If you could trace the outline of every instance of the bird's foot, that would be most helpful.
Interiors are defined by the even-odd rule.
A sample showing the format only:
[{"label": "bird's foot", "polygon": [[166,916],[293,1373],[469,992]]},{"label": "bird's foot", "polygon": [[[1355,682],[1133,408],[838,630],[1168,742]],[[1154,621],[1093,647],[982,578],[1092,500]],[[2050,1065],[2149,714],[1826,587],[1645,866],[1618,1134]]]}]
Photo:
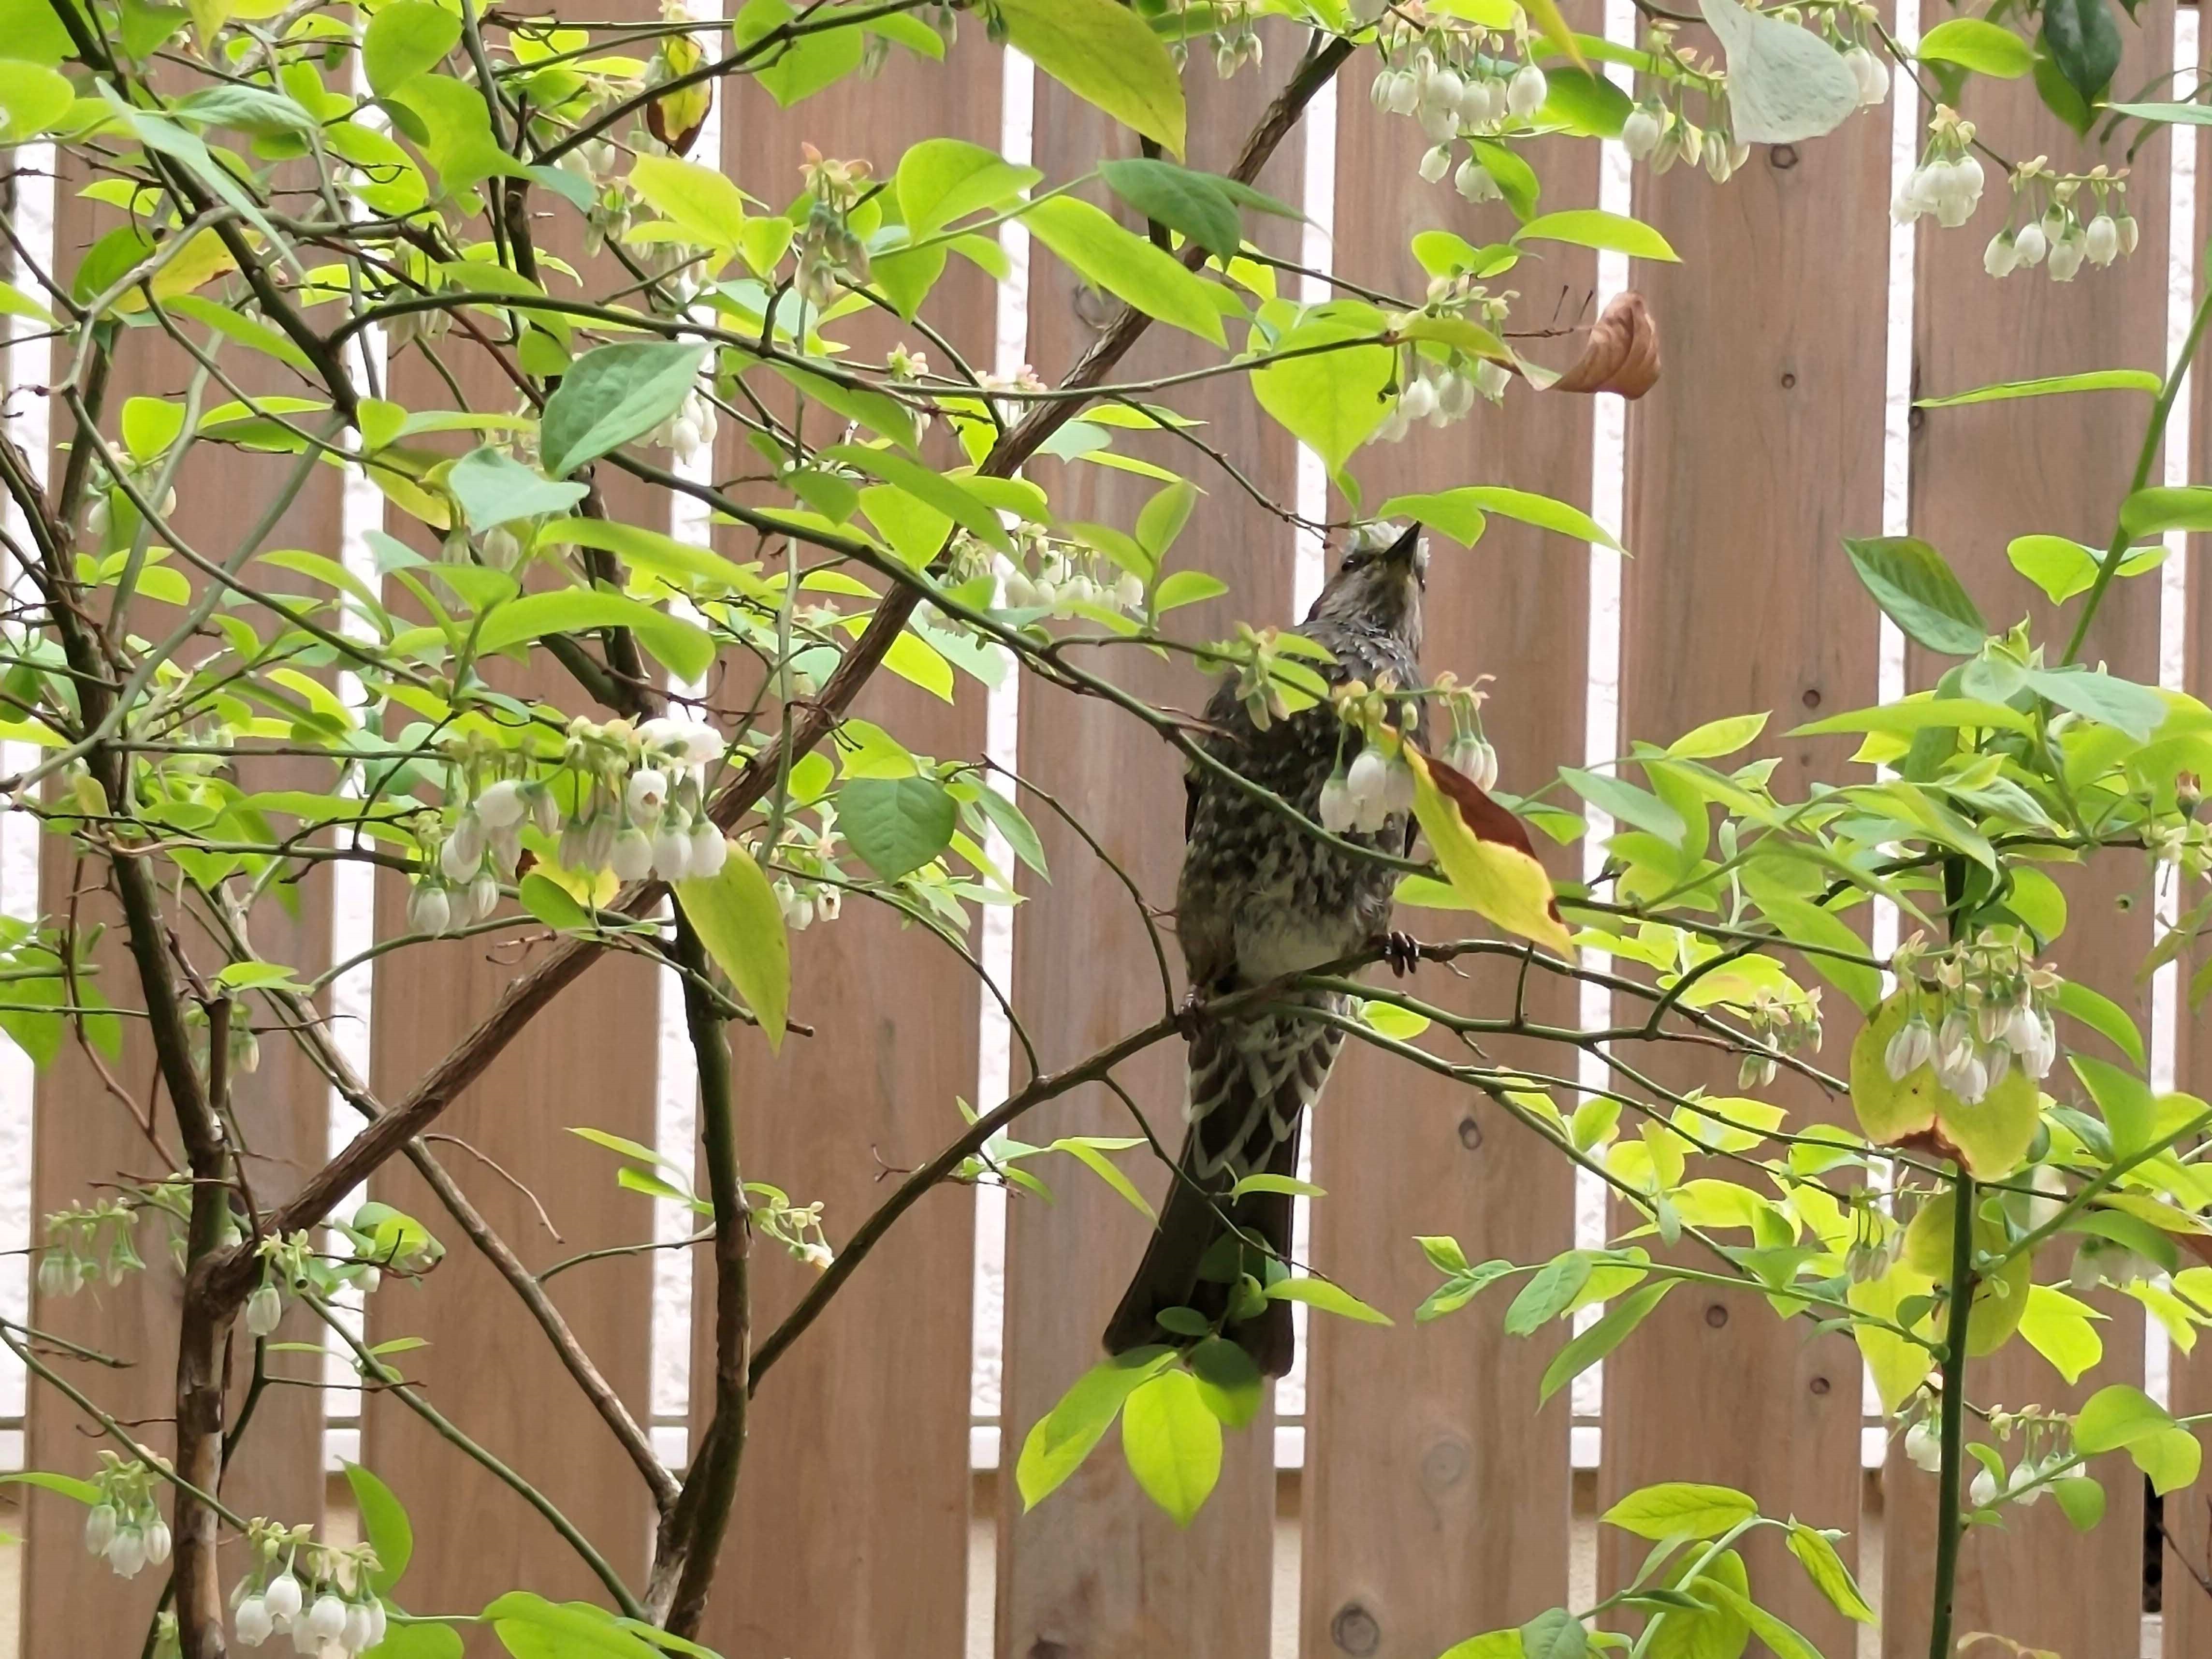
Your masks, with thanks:
[{"label": "bird's foot", "polygon": [[1393,930],[1382,934],[1377,942],[1382,953],[1382,959],[1389,967],[1395,976],[1402,977],[1411,972],[1419,960],[1421,945],[1413,936],[1401,931]]},{"label": "bird's foot", "polygon": [[1187,993],[1176,1012],[1175,1021],[1176,1028],[1186,1042],[1194,1041],[1208,1018],[1204,1006],[1205,1000],[1197,988],[1193,986]]}]

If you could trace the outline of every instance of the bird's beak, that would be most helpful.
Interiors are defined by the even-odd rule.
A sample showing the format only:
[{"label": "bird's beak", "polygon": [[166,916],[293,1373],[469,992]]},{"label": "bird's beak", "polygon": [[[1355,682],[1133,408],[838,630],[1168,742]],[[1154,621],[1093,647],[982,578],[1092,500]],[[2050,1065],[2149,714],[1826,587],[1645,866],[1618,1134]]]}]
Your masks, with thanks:
[{"label": "bird's beak", "polygon": [[1386,550],[1383,556],[1386,562],[1403,572],[1413,574],[1425,588],[1426,565],[1423,547],[1423,526],[1416,520]]}]

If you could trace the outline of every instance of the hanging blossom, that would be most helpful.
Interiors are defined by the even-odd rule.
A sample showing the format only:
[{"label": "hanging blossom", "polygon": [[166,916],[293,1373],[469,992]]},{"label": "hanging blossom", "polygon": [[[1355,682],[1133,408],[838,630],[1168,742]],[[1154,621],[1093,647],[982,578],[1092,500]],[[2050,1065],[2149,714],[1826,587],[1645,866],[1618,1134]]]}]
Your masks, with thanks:
[{"label": "hanging blossom", "polygon": [[368,1586],[379,1563],[373,1547],[365,1544],[342,1550],[313,1542],[309,1527],[288,1528],[258,1518],[248,1524],[248,1539],[254,1555],[254,1567],[235,1585],[230,1599],[234,1630],[240,1647],[258,1648],[274,1636],[289,1635],[297,1653],[320,1655],[333,1645],[349,1656],[365,1652],[384,1640],[388,1619],[381,1601]]},{"label": "hanging blossom", "polygon": [[[1398,393],[1376,436],[1383,441],[1399,442],[1419,422],[1441,429],[1468,417],[1479,398],[1499,404],[1511,382],[1512,373],[1503,362],[1430,342],[1402,347],[1397,378]],[[1502,326],[1516,295],[1510,291],[1493,295],[1463,276],[1444,276],[1431,279],[1425,310],[1427,314],[1463,316],[1494,331]],[[1409,317],[1393,319],[1393,330],[1402,329]]]},{"label": "hanging blossom", "polygon": [[718,428],[714,405],[705,387],[695,386],[685,396],[675,411],[653,431],[650,441],[670,451],[679,465],[690,465],[700,454],[711,454]]},{"label": "hanging blossom", "polygon": [[[1402,836],[1416,796],[1413,775],[1403,755],[1404,734],[1418,726],[1417,704],[1396,692],[1385,676],[1373,689],[1357,678],[1334,689],[1331,694],[1340,722],[1336,763],[1312,803],[1301,803],[1330,834],[1379,837],[1385,844]],[[1352,549],[1388,546],[1397,541],[1402,527],[1379,520],[1359,526],[1352,536]],[[1346,739],[1358,738],[1360,746],[1346,764]]]},{"label": "hanging blossom", "polygon": [[849,223],[849,214],[866,191],[872,165],[865,160],[842,161],[826,159],[811,143],[802,145],[804,158],[801,171],[811,201],[806,219],[794,243],[797,290],[809,304],[819,309],[831,303],[845,286],[858,287],[868,282],[871,266],[866,245]]},{"label": "hanging blossom", "polygon": [[519,758],[504,750],[463,747],[450,756],[464,803],[437,836],[432,866],[416,876],[406,908],[410,930],[436,935],[489,915],[518,872],[526,823],[557,844],[560,864],[575,874],[596,874],[611,869],[620,880],[712,878],[727,860],[728,842],[704,813],[705,777],[727,745],[714,726],[688,716],[664,716],[635,724],[624,720],[599,724],[581,716],[570,723],[560,770],[550,778],[514,775]]},{"label": "hanging blossom", "polygon": [[1444,752],[1443,762],[1487,793],[1495,787],[1498,774],[1498,752],[1483,734],[1480,711],[1489,695],[1485,687],[1495,677],[1486,674],[1479,676],[1474,684],[1462,689],[1454,676],[1448,672],[1438,677],[1436,690],[1453,723],[1453,738]]},{"label": "hanging blossom", "polygon": [[2013,171],[2013,205],[2007,227],[1996,234],[1984,250],[1984,266],[1988,275],[2001,278],[2019,269],[2042,264],[2052,281],[2071,282],[2085,263],[2102,268],[2136,249],[2139,240],[2138,223],[2126,210],[2127,170],[2100,164],[2086,174],[2062,174],[2051,168],[2047,157],[2039,155]]},{"label": "hanging blossom", "polygon": [[[1474,140],[1534,129],[1551,94],[1548,77],[1534,60],[1524,25],[1507,33],[1453,17],[1431,18],[1425,27],[1416,27],[1377,6],[1373,17],[1354,19],[1364,23],[1382,22],[1378,42],[1384,63],[1370,86],[1370,98],[1378,110],[1413,118],[1431,142],[1419,169],[1425,181],[1437,183],[1450,173],[1462,193],[1476,202],[1497,199],[1503,193],[1474,149]],[[1462,143],[1469,151],[1455,173],[1454,161]]]},{"label": "hanging blossom", "polygon": [[1741,1008],[1752,1036],[1760,1047],[1739,1060],[1739,1086],[1747,1090],[1771,1085],[1778,1072],[1778,1055],[1801,1051],[1818,1052],[1824,1042],[1820,989],[1777,991],[1762,987]]},{"label": "hanging blossom", "polygon": [[1976,127],[1947,106],[1938,104],[1931,119],[1921,162],[1902,184],[1892,207],[1893,220],[1903,225],[1930,214],[1944,227],[1955,228],[1966,222],[1980,203],[1985,183],[1984,167],[1972,149]]},{"label": "hanging blossom", "polygon": [[1073,542],[1056,542],[1040,526],[1024,526],[1012,558],[999,554],[989,567],[1000,580],[1003,605],[1007,610],[1040,613],[1057,618],[1071,618],[1087,608],[1101,610],[1143,620],[1147,615],[1147,588],[1144,577],[1119,566],[1103,554]]},{"label": "hanging blossom", "polygon": [[91,1480],[99,1495],[88,1509],[83,1537],[88,1553],[106,1560],[118,1577],[133,1578],[149,1565],[159,1567],[169,1559],[173,1546],[172,1532],[155,1500],[155,1492],[167,1482],[168,1466],[164,1460],[157,1467],[143,1460],[125,1461],[112,1451],[100,1451],[101,1466]]},{"label": "hanging blossom", "polygon": [[50,1298],[68,1297],[87,1286],[103,1282],[112,1287],[145,1266],[133,1241],[138,1217],[137,1206],[115,1200],[105,1200],[90,1207],[75,1204],[45,1216],[46,1243],[35,1275],[40,1296]]},{"label": "hanging blossom", "polygon": [[2058,1055],[2057,1033],[2050,1011],[2063,981],[2054,969],[2033,963],[2021,946],[1999,938],[1955,945],[1940,951],[1929,951],[1922,934],[1899,946],[1893,963],[1900,981],[1922,990],[1905,1023],[1885,1048],[1884,1066],[1892,1080],[1900,1082],[1924,1066],[1932,1067],[1936,1080],[1966,1106],[1980,1102],[2015,1063],[2025,1077],[2037,1082],[2048,1074]]}]

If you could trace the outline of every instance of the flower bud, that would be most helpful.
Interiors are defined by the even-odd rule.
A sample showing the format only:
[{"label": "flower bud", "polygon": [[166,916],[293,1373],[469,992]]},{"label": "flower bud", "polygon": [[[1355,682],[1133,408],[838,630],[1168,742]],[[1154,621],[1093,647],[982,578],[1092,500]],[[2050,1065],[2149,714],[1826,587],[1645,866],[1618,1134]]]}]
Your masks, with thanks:
[{"label": "flower bud", "polygon": [[653,872],[661,880],[671,883],[684,879],[690,872],[690,835],[688,828],[680,827],[672,821],[665,822],[653,838]]},{"label": "flower bud", "polygon": [[1994,278],[2002,278],[2010,274],[2021,262],[2013,235],[2008,232],[2000,232],[1992,238],[1985,248],[1983,263],[1985,273]]},{"label": "flower bud", "polygon": [[471,884],[469,890],[470,907],[474,919],[481,921],[487,918],[496,909],[501,896],[500,884],[496,877],[488,871],[478,875]]},{"label": "flower bud", "polygon": [[2031,223],[2020,230],[2013,240],[2017,265],[2024,267],[2033,267],[2044,259],[2049,249],[2049,240],[2040,223]]},{"label": "flower bud", "polygon": [[1893,1081],[1901,1081],[1929,1062],[1935,1053],[1935,1036],[1923,1014],[1916,1009],[1901,1029],[1892,1037],[1885,1051],[1885,1069]]},{"label": "flower bud", "polygon": [[1419,166],[1419,175],[1425,182],[1433,183],[1442,179],[1450,167],[1451,150],[1447,143],[1438,143],[1425,153]]},{"label": "flower bud", "polygon": [[2084,234],[2084,251],[2087,260],[2100,267],[2108,266],[2118,258],[2120,251],[2120,235],[2117,222],[2109,213],[2100,212],[2088,223]]},{"label": "flower bud", "polygon": [[339,1638],[340,1644],[349,1654],[358,1654],[375,1644],[371,1634],[374,1603],[356,1603],[349,1606],[347,1611],[344,1627]]},{"label": "flower bud", "polygon": [[1133,572],[1127,572],[1118,578],[1114,589],[1114,599],[1123,611],[1133,613],[1141,611],[1146,603],[1146,591],[1144,580]]},{"label": "flower bud", "polygon": [[1772,1083],[1778,1073],[1777,1062],[1771,1055],[1754,1054],[1744,1056],[1739,1066],[1739,1087],[1747,1090],[1765,1088]]},{"label": "flower bud", "polygon": [[1350,829],[1355,816],[1355,810],[1345,777],[1340,773],[1328,779],[1321,788],[1317,805],[1317,817],[1323,829],[1334,835],[1341,835]]},{"label": "flower bud", "polygon": [[1494,404],[1500,402],[1511,382],[1511,374],[1504,364],[1486,357],[1476,365],[1474,377],[1475,388],[1481,396]]},{"label": "flower bud", "polygon": [[38,1272],[38,1287],[41,1296],[51,1298],[65,1297],[73,1295],[79,1287],[79,1280],[71,1259],[60,1249],[50,1247],[43,1253]]},{"label": "flower bud", "polygon": [[1501,199],[1504,192],[1487,167],[1470,155],[1457,169],[1454,177],[1455,187],[1467,200],[1479,204]]},{"label": "flower bud", "polygon": [[1532,116],[1543,106],[1548,97],[1548,83],[1544,72],[1533,63],[1524,63],[1509,81],[1507,90],[1508,112],[1514,117],[1525,119]]},{"label": "flower bud", "polygon": [[651,872],[653,857],[653,840],[641,830],[633,826],[623,829],[615,838],[610,857],[611,866],[618,879],[625,883],[643,880]]},{"label": "flower bud", "polygon": [[491,784],[478,795],[475,803],[477,815],[488,830],[496,830],[519,824],[527,808],[522,784],[514,780],[500,780]]},{"label": "flower bud", "polygon": [[347,1611],[344,1602],[333,1592],[326,1590],[316,1598],[307,1615],[306,1622],[308,1629],[320,1642],[335,1641],[345,1629]]},{"label": "flower bud", "polygon": [[368,1605],[369,1633],[369,1644],[372,1647],[384,1640],[386,1632],[387,1619],[381,1599],[370,1601]]},{"label": "flower bud", "polygon": [[1850,70],[1857,88],[1858,102],[1863,108],[1875,106],[1885,100],[1890,88],[1890,76],[1887,70],[1875,53],[1863,45],[1855,45],[1844,54],[1845,64]]},{"label": "flower bud", "polygon": [[234,1613],[234,1626],[240,1645],[256,1649],[262,1645],[275,1631],[275,1621],[263,1596],[250,1594],[240,1601]]},{"label": "flower bud", "polygon": [[281,1294],[274,1285],[264,1282],[251,1293],[246,1302],[245,1314],[246,1324],[250,1333],[257,1338],[264,1338],[274,1333],[281,1322],[283,1310]]},{"label": "flower bud", "polygon": [[143,1533],[136,1525],[121,1525],[106,1547],[105,1555],[112,1571],[118,1576],[126,1579],[134,1578],[147,1563],[147,1547]]},{"label": "flower bud", "polygon": [[631,773],[625,788],[625,804],[633,819],[650,820],[658,817],[667,799],[668,781],[665,774],[656,769],[639,768]]},{"label": "flower bud", "polygon": [[1924,1472],[1937,1473],[1941,1471],[1942,1454],[1941,1436],[1935,1424],[1929,1419],[1923,1419],[1909,1428],[1904,1438],[1904,1450],[1909,1461]]},{"label": "flower bud", "polygon": [[448,898],[443,888],[426,882],[417,884],[410,892],[407,905],[407,920],[410,931],[436,936],[447,933],[452,921]]},{"label": "flower bud", "polygon": [[276,1575],[263,1592],[268,1610],[278,1625],[287,1624],[299,1613],[303,1601],[301,1589],[296,1578],[288,1570]]},{"label": "flower bud", "polygon": [[1969,1495],[1970,1500],[1975,1507],[1986,1507],[1995,1504],[2002,1493],[1995,1475],[1987,1467],[1982,1467],[1970,1486]]},{"label": "flower bud", "polygon": [[2122,214],[2117,221],[2120,251],[2123,255],[2131,255],[2136,249],[2139,240],[2139,226],[2132,216]]},{"label": "flower bud", "polygon": [[463,813],[440,851],[440,868],[450,881],[464,884],[472,877],[482,860],[485,842],[483,823],[471,810]]},{"label": "flower bud", "polygon": [[169,1559],[173,1547],[173,1536],[167,1521],[157,1513],[144,1528],[146,1559],[149,1565],[161,1565]]},{"label": "flower bud", "polygon": [[1625,120],[1620,137],[1625,149],[1633,161],[1648,160],[1657,149],[1662,135],[1663,123],[1659,111],[1640,105]]},{"label": "flower bud", "polygon": [[2049,276],[2053,282],[2071,283],[2084,261],[2086,252],[2086,239],[2081,232],[2075,230],[2064,234],[2050,250],[2046,268]]},{"label": "flower bud", "polygon": [[1433,385],[1425,375],[1416,378],[1402,390],[1399,400],[1399,409],[1409,421],[1419,421],[1426,418],[1437,407],[1437,392]]},{"label": "flower bud", "polygon": [[93,1505],[88,1512],[84,1532],[84,1543],[88,1553],[96,1556],[103,1553],[116,1534],[118,1522],[116,1510],[112,1504],[104,1500]]},{"label": "flower bud", "polygon": [[1411,768],[1400,759],[1391,764],[1385,775],[1384,804],[1387,812],[1394,815],[1412,812],[1415,800],[1416,785]]}]

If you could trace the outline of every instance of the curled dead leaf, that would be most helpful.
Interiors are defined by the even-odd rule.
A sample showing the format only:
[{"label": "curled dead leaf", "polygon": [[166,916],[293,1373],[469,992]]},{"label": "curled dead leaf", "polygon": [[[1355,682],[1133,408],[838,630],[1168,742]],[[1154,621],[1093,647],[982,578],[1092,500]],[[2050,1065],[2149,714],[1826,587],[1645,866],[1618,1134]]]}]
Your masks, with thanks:
[{"label": "curled dead leaf", "polygon": [[1590,331],[1579,359],[1552,384],[1550,390],[1587,393],[1615,392],[1630,400],[1640,398],[1656,382],[1660,373],[1660,349],[1657,326],[1640,294],[1630,289],[1615,297]]}]

